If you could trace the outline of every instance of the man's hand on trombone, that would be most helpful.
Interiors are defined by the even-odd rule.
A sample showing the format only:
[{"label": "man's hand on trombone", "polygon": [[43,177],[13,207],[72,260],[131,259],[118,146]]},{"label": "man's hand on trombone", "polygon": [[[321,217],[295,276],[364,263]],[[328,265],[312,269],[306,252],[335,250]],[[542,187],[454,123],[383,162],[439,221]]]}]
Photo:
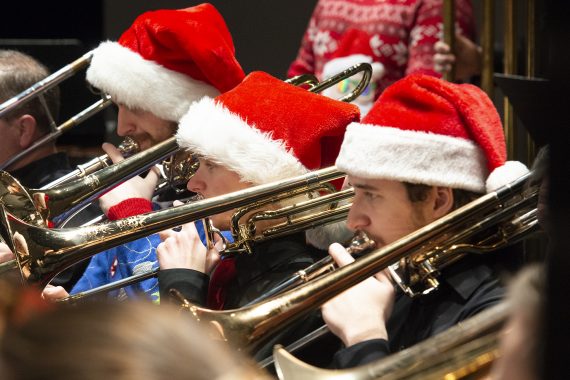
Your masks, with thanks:
[{"label": "man's hand on trombone", "polygon": [[[110,208],[127,199],[140,198],[146,199],[150,202],[153,196],[155,188],[159,180],[159,170],[154,166],[145,177],[136,176],[123,183],[100,197],[99,202],[101,208],[107,216]],[[103,143],[103,149],[115,164],[124,160],[124,159],[118,148],[108,143]]]},{"label": "man's hand on trombone", "polygon": [[[322,315],[330,330],[342,340],[346,347],[371,339],[388,339],[386,328],[386,323],[391,314],[395,296],[394,286],[389,276],[383,271],[351,288],[322,306]],[[342,245],[335,243],[330,246],[329,253],[340,267],[350,264],[355,260]]]}]

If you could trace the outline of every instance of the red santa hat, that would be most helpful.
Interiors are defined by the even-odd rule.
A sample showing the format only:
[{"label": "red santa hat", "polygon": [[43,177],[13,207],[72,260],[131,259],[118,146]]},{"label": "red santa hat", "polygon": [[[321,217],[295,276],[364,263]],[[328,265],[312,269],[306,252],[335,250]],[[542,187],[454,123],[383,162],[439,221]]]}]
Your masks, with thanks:
[{"label": "red santa hat", "polygon": [[246,77],[242,83],[232,90],[213,99],[205,98],[192,104],[184,117],[180,121],[177,137],[180,146],[220,164],[239,174],[243,180],[255,184],[262,184],[306,173],[307,171],[333,165],[339,150],[346,127],[349,123],[359,121],[359,112],[356,106],[331,99],[291,85],[262,72],[254,72]]},{"label": "red santa hat", "polygon": [[118,42],[105,41],[94,50],[91,64],[87,72],[87,80],[96,87],[110,94],[116,102],[124,104],[128,107],[148,111],[165,120],[178,121],[192,102],[206,96],[216,96],[231,89],[241,82],[245,75],[235,56],[235,51],[231,36],[221,15],[212,5],[208,3],[180,10],[161,10],[144,13],[137,18],[128,30],[123,33]]},{"label": "red santa hat", "polygon": [[491,191],[514,180],[529,171],[523,163],[512,161],[507,163],[504,134],[499,116],[489,97],[477,87],[467,84],[458,85],[425,75],[412,75],[396,82],[385,90],[366,117],[359,123],[353,123],[349,126],[336,165],[342,170],[354,176],[374,179],[379,178],[438,186],[445,186],[482,193]]},{"label": "red santa hat", "polygon": [[329,61],[323,66],[322,77],[328,78],[354,65],[361,63],[370,63],[373,70],[373,74],[371,81],[376,81],[380,79],[384,73],[385,69],[383,64],[374,60],[375,55],[372,50],[370,43],[371,38],[369,34],[359,29],[350,28],[344,33],[337,49]]}]

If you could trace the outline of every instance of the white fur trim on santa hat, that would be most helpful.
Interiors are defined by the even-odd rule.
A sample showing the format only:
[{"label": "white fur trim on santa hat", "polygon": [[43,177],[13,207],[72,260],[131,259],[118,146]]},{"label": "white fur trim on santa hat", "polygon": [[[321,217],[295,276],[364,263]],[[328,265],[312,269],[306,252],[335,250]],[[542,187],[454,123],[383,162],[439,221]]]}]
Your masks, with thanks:
[{"label": "white fur trim on santa hat", "polygon": [[505,164],[494,169],[492,173],[488,177],[486,183],[486,189],[488,193],[497,190],[497,189],[514,181],[520,177],[528,173],[529,169],[523,163],[516,161],[506,161]]},{"label": "white fur trim on santa hat", "polygon": [[372,68],[372,76],[371,81],[375,81],[381,78],[385,72],[384,65],[379,62],[373,62],[372,57],[362,54],[353,54],[353,55],[332,59],[323,66],[322,77],[326,79],[335,75],[357,64],[362,63],[367,63],[371,64]]},{"label": "white fur trim on santa hat", "polygon": [[356,123],[351,123],[348,127],[336,164],[339,169],[353,176],[372,179],[385,179],[436,186],[446,186],[481,193],[485,192],[485,183],[488,173],[485,156],[479,147],[474,143],[465,139],[414,131]]},{"label": "white fur trim on santa hat", "polygon": [[205,98],[192,104],[187,112],[180,121],[177,135],[177,139],[180,146],[192,152],[218,163],[239,174],[242,180],[256,184],[262,184],[304,174],[308,171],[287,147],[283,141],[273,139],[270,134],[264,133],[250,125],[237,114],[233,113],[213,99]]},{"label": "white fur trim on santa hat", "polygon": [[100,44],[95,50],[90,66],[87,71],[87,80],[94,86],[111,95],[113,100],[130,108],[145,110],[165,120],[178,121],[187,110],[191,103],[205,96],[215,97],[220,94],[216,88],[206,83],[169,69],[154,62],[145,59],[140,55],[116,42],[107,41]]}]

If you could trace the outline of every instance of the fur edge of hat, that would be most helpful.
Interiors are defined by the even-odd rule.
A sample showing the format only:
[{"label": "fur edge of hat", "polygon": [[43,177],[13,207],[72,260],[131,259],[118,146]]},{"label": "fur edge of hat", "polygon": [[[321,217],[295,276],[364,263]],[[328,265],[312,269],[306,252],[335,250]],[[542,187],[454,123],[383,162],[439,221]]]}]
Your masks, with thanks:
[{"label": "fur edge of hat", "polygon": [[191,103],[205,96],[215,97],[220,94],[216,88],[202,81],[196,80],[186,75],[171,70],[154,62],[144,59],[138,54],[116,42],[108,41],[102,43],[95,49],[91,63],[87,71],[87,80],[94,86],[110,94],[114,101],[133,109],[142,109],[168,121],[178,121],[184,114]]},{"label": "fur edge of hat", "polygon": [[416,131],[401,130],[396,128],[355,123],[351,123],[348,127],[336,164],[339,169],[346,172],[350,175],[371,179],[385,179],[437,186],[446,186],[481,193],[485,193],[485,183],[488,172],[485,156],[480,148],[474,143],[464,139]]},{"label": "fur edge of hat", "polygon": [[239,174],[242,180],[256,184],[263,184],[307,173],[308,171],[281,140],[274,140],[270,134],[261,132],[237,114],[232,112],[211,98],[204,98],[192,104],[180,122],[177,134],[177,139],[180,146],[215,162]]}]

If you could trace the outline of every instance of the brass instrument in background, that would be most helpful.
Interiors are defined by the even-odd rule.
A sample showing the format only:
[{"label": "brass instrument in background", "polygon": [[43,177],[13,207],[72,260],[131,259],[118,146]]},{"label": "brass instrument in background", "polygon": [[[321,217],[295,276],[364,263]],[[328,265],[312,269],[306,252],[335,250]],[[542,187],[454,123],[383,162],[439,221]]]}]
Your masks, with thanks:
[{"label": "brass instrument in background", "polygon": [[[455,261],[464,254],[485,253],[519,241],[538,229],[536,205],[538,196],[538,187],[525,188],[529,173],[516,181],[478,199],[391,244],[376,250],[348,265],[299,287],[260,303],[233,310],[217,311],[203,308],[185,301],[184,305],[197,320],[208,325],[222,338],[238,349],[252,351],[273,333],[289,325],[337,295],[369,277],[406,257],[422,257],[426,258],[425,267],[430,269],[415,274],[416,284],[434,286],[432,279],[437,277],[440,268]],[[429,268],[433,263],[441,266]]]},{"label": "brass instrument in background", "polygon": [[107,107],[112,103],[110,97],[106,94],[101,94],[101,99],[69,119],[58,126],[50,113],[43,96],[44,92],[48,91],[60,83],[88,66],[92,58],[93,52],[88,52],[78,59],[71,63],[8,100],[0,105],[0,118],[19,106],[37,97],[38,97],[46,112],[50,124],[51,132],[37,140],[29,147],[4,162],[0,163],[0,169],[4,169],[18,161],[34,150],[56,139],[61,135]]},{"label": "brass instrument in background", "polygon": [[416,379],[421,380],[477,378],[488,375],[491,364],[498,356],[498,339],[500,330],[508,317],[509,305],[504,302],[483,311],[453,327],[411,347],[369,364],[345,370],[327,370],[311,366],[294,357],[278,345],[274,350],[275,366],[278,377],[282,380],[325,380],[345,379],[358,380],[370,380],[380,378],[384,380],[407,380]]}]

